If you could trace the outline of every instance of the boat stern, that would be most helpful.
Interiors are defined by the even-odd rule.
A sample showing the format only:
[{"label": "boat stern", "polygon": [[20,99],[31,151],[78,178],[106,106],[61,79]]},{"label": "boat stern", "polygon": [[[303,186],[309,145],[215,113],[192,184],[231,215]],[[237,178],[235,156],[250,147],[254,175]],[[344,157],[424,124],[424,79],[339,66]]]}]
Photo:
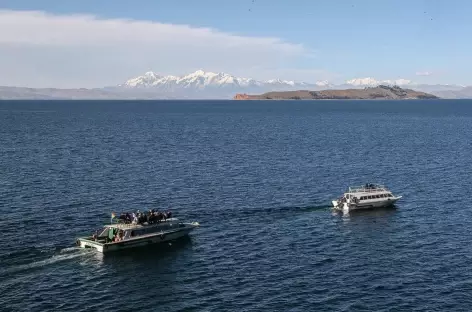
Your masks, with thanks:
[{"label": "boat stern", "polygon": [[94,249],[98,251],[103,253],[104,249],[104,244],[94,241],[89,238],[78,238],[76,242],[76,243],[79,248],[90,249]]},{"label": "boat stern", "polygon": [[189,223],[184,223],[184,224],[187,229],[187,233],[189,233],[194,230],[198,228],[199,226],[200,228],[200,224],[197,222],[193,222]]}]

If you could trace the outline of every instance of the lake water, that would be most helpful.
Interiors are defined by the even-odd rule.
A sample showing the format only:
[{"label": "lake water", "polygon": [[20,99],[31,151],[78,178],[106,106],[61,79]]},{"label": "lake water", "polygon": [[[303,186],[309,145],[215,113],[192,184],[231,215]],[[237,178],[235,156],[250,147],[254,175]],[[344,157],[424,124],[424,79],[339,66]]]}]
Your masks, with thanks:
[{"label": "lake water", "polygon": [[[472,207],[470,199],[472,188],[472,101],[281,101],[277,102],[207,101],[88,101],[0,102],[0,311],[398,311],[468,311],[472,305]],[[171,209],[180,220],[200,222],[201,226],[186,239],[172,245],[106,256],[74,248],[75,237],[91,232],[109,221],[111,212],[152,209]],[[368,182],[385,184],[396,194],[403,196],[396,208],[347,214],[332,213],[329,201],[340,196],[349,186]]]}]

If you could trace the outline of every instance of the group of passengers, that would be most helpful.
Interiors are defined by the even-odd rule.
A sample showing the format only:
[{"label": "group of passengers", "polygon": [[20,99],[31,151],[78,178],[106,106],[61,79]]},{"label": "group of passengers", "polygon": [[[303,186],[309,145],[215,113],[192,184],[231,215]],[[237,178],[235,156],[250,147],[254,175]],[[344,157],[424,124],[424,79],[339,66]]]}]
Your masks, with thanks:
[{"label": "group of passengers", "polygon": [[[338,199],[338,206],[343,206],[341,205],[348,202],[348,198],[346,196],[342,196],[342,197]],[[352,197],[351,198],[351,203],[355,203],[358,204],[359,202],[359,198],[354,196]]]},{"label": "group of passengers", "polygon": [[121,230],[115,230],[113,238],[113,242],[117,242],[122,241],[124,237],[124,233],[123,230],[119,229]]},{"label": "group of passengers", "polygon": [[[108,233],[109,233],[107,237],[105,237],[106,242],[118,242],[123,240],[124,238],[124,231],[121,229],[116,229],[110,228]],[[92,235],[92,239],[93,241],[97,241],[99,238],[99,232],[104,230],[96,230],[94,234]]]},{"label": "group of passengers", "polygon": [[145,223],[152,224],[159,223],[167,219],[172,217],[172,213],[170,211],[164,212],[159,211],[152,209],[146,212],[140,212],[139,210],[135,213],[136,212],[130,213],[122,213],[118,218],[120,222],[127,224],[141,224]]}]

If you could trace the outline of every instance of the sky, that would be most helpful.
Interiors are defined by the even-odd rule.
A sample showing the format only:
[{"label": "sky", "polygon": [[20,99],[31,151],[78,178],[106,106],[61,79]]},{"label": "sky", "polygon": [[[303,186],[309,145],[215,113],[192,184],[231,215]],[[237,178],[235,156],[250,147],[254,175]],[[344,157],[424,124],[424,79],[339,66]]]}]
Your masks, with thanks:
[{"label": "sky", "polygon": [[151,71],[164,75],[183,75],[199,70],[228,73],[236,76],[258,79],[280,79],[311,82],[327,80],[337,84],[351,79],[371,77],[378,80],[408,79],[418,83],[472,85],[472,43],[470,39],[472,32],[472,1],[464,0],[207,0],[80,0],[0,0],[0,85],[33,87],[84,88],[111,86]]}]

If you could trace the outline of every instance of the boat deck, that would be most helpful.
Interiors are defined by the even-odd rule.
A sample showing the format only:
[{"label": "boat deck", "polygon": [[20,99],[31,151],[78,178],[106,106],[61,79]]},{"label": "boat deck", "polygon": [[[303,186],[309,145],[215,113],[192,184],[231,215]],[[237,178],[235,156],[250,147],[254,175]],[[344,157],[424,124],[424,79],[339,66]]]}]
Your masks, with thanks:
[{"label": "boat deck", "polygon": [[349,187],[347,194],[348,193],[377,193],[381,192],[386,193],[384,192],[390,193],[390,192],[386,187],[379,185],[375,185],[370,187],[364,186],[359,186]]},{"label": "boat deck", "polygon": [[168,224],[168,223],[173,222],[178,222],[180,221],[176,218],[170,218],[165,220],[163,220],[157,223],[149,224],[145,223],[139,224],[127,223],[129,224],[123,223],[115,223],[107,225],[104,226],[108,228],[122,229],[120,230],[133,229],[138,229],[146,227],[151,227]]}]

